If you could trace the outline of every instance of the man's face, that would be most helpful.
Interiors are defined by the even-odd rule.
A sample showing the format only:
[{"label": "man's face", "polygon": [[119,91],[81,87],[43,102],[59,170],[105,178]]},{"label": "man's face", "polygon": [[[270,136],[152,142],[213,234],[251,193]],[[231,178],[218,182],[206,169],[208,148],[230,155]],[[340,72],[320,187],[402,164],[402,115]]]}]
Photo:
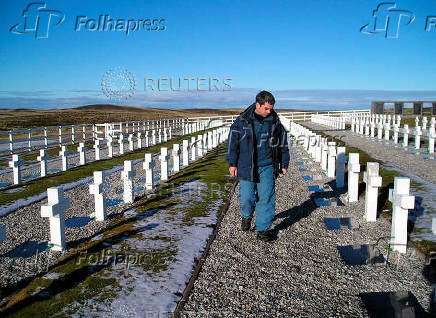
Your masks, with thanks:
[{"label": "man's face", "polygon": [[260,105],[257,101],[256,103],[256,107],[255,112],[259,115],[263,117],[267,117],[270,114],[272,110],[274,105],[272,105],[266,102],[262,105]]}]

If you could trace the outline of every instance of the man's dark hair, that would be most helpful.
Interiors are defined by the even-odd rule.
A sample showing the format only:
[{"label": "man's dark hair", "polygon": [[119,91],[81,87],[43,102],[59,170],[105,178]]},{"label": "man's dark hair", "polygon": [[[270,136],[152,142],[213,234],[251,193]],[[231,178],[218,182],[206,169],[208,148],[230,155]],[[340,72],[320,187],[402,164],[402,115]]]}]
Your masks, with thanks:
[{"label": "man's dark hair", "polygon": [[275,103],[275,99],[273,95],[270,92],[263,90],[256,95],[256,103],[257,101],[260,105],[264,105],[265,103],[269,103],[270,105],[274,105]]}]

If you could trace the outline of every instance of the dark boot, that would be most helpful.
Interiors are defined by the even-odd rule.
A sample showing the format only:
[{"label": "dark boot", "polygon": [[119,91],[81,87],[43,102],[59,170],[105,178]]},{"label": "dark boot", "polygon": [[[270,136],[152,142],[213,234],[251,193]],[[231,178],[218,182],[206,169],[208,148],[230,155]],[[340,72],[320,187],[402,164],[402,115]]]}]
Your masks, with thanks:
[{"label": "dark boot", "polygon": [[275,240],[276,239],[275,234],[272,230],[268,230],[264,231],[258,231],[257,234],[257,239],[266,242],[270,242]]},{"label": "dark boot", "polygon": [[249,231],[251,227],[251,224],[252,218],[246,218],[242,217],[241,226],[242,231]]}]

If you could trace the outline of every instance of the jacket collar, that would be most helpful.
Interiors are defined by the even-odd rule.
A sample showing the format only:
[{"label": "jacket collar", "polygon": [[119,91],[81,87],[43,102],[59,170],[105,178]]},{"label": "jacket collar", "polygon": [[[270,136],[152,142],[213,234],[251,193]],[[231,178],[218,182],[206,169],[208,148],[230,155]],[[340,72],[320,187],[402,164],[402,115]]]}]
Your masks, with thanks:
[{"label": "jacket collar", "polygon": [[[255,103],[253,103],[240,114],[240,116],[244,119],[249,122],[253,122],[254,118],[253,111],[254,113],[255,107]],[[267,120],[271,120],[274,122],[276,122],[278,120],[278,116],[276,112],[273,110],[272,110],[270,115],[271,119],[268,118]]]}]

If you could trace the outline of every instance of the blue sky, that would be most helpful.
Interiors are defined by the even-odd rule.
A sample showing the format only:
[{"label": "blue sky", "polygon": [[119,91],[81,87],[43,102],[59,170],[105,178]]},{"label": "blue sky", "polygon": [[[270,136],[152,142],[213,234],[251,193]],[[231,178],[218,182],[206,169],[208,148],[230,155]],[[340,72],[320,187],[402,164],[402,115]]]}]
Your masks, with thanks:
[{"label": "blue sky", "polygon": [[[394,1],[396,10],[408,10],[406,16],[401,18],[398,38],[385,38],[385,32],[366,34],[360,32],[361,27],[374,21],[373,12],[382,1],[297,0],[293,1],[220,1],[199,0],[71,1],[36,1],[47,4],[45,10],[57,10],[66,18],[57,26],[57,15],[52,18],[47,38],[36,38],[35,33],[17,34],[10,32],[11,27],[24,22],[23,11],[32,1],[2,0],[0,6],[0,108],[64,108],[96,103],[121,103],[109,99],[103,93],[101,87],[102,78],[106,71],[119,67],[129,70],[136,77],[136,93],[121,104],[156,107],[243,107],[251,103],[256,93],[262,89],[271,90],[277,98],[276,108],[337,109],[367,108],[374,99],[414,99],[436,100],[436,58],[436,22],[429,31],[425,30],[427,16],[436,16],[436,0]],[[231,91],[156,91],[144,90],[144,78],[152,78],[156,81],[163,77],[176,79],[185,77],[200,78],[231,78]],[[83,22],[106,14],[113,19],[166,19],[158,26],[166,28],[162,31],[136,30],[127,35],[125,31],[90,31],[82,26],[80,31],[74,30],[78,15]],[[38,10],[42,29],[44,13]],[[408,14],[415,19],[407,26]],[[380,12],[378,23],[386,20]]]}]

